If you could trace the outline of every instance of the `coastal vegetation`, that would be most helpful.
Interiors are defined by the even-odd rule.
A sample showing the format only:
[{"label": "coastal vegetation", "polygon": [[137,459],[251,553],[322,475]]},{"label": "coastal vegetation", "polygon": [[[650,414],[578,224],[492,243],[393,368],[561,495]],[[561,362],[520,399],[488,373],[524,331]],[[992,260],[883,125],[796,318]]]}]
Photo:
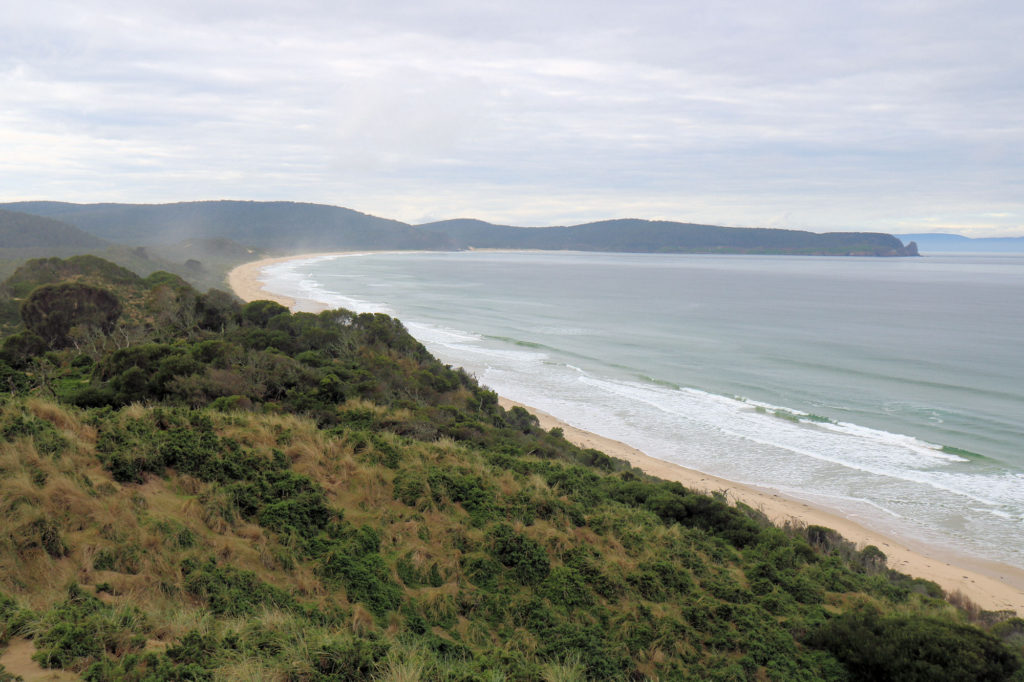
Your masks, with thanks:
[{"label": "coastal vegetation", "polygon": [[[892,571],[878,547],[858,548],[827,527],[773,526],[758,510],[646,475],[623,461],[569,443],[558,429],[544,431],[524,408],[500,408],[497,396],[466,373],[438,362],[393,317],[342,310],[297,314],[272,301],[241,302],[217,289],[202,294],[176,275],[158,271],[144,277],[93,256],[28,261],[0,287],[0,382],[0,648],[30,642],[36,666],[68,669],[88,680],[278,679],[283,680],[1023,680],[1024,622],[1011,612],[986,612],[932,583]],[[0,668],[0,681],[22,673]]]}]

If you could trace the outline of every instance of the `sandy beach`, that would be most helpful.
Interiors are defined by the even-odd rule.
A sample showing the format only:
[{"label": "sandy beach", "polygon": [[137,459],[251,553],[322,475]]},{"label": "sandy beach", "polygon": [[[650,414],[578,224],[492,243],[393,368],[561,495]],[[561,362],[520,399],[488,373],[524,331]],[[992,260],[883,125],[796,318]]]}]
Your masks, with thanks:
[{"label": "sandy beach", "polygon": [[[236,295],[244,301],[263,300],[269,300],[277,302],[290,308],[294,308],[297,303],[295,299],[266,291],[264,287],[264,283],[260,278],[261,271],[266,266],[285,261],[329,255],[334,255],[330,253],[315,253],[309,254],[270,258],[243,264],[233,269],[228,273],[227,282],[229,286]],[[327,307],[321,304],[320,309]]]},{"label": "sandy beach", "polygon": [[[867,528],[841,516],[769,490],[737,483],[685,468],[650,456],[626,444],[579,429],[550,415],[524,405],[522,406],[537,416],[543,428],[561,427],[568,440],[583,447],[594,448],[627,461],[646,472],[664,479],[677,481],[694,490],[723,493],[732,502],[740,501],[766,514],[772,521],[780,524],[788,521],[832,528],[860,547],[874,545],[886,554],[889,567],[910,575],[934,581],[949,593],[959,592],[985,610],[1011,610],[1024,615],[1024,570],[992,562],[960,556],[953,556],[918,545],[910,546],[905,542]],[[273,300],[294,309],[299,301],[265,291],[260,275],[263,267],[278,262],[333,254],[316,253],[261,260],[238,266],[228,274],[228,285],[244,301],[263,299]],[[301,309],[312,310],[326,308],[304,300]],[[518,404],[503,398],[500,403],[507,408]]]}]

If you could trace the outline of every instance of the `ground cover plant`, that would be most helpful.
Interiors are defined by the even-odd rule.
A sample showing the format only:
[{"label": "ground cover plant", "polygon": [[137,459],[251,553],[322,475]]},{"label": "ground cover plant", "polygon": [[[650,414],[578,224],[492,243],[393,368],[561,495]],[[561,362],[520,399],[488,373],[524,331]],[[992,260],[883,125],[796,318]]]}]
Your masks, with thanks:
[{"label": "ground cover plant", "polygon": [[[242,304],[219,292],[199,293],[174,276],[157,273],[144,279],[91,261],[28,264],[5,286],[14,304],[30,300],[23,326],[11,320],[0,353],[0,435],[0,644],[30,640],[37,665],[71,670],[90,680],[625,679],[705,680],[1021,679],[1022,622],[1011,614],[957,608],[936,585],[891,571],[878,548],[856,548],[825,527],[773,527],[758,511],[654,478],[600,452],[576,448],[557,431],[543,432],[526,410],[499,408],[496,394],[430,356],[395,319],[342,311],[297,315],[270,301]],[[61,314],[61,335],[32,332],[46,298],[32,292],[65,281],[80,282],[116,296],[120,316]]]}]

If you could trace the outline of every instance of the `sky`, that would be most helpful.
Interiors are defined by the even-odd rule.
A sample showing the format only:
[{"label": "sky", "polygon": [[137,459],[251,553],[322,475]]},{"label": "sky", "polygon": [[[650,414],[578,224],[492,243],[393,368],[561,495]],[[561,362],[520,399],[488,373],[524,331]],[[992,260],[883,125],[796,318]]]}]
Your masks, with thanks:
[{"label": "sky", "polygon": [[414,223],[465,216],[514,225],[555,225],[622,217],[822,231],[951,232],[977,237],[1024,235],[1024,49],[1024,3],[939,0],[715,0],[420,0],[416,1],[278,0],[40,0],[8,3],[0,20],[0,201],[32,200],[153,203],[207,199],[293,200],[332,204]]}]

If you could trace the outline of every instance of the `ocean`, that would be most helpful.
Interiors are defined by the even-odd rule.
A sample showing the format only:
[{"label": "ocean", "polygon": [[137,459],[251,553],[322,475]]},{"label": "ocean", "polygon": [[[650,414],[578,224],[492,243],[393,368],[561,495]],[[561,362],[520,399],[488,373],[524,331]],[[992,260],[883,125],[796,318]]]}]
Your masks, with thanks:
[{"label": "ocean", "polygon": [[500,395],[537,407],[573,425],[632,445],[655,457],[730,480],[771,489],[843,515],[903,540],[1024,568],[1024,262],[1024,255],[952,255],[902,259],[548,252],[368,253],[298,259],[265,267],[266,290],[360,312],[384,312],[396,317],[443,362],[464,367]]}]

